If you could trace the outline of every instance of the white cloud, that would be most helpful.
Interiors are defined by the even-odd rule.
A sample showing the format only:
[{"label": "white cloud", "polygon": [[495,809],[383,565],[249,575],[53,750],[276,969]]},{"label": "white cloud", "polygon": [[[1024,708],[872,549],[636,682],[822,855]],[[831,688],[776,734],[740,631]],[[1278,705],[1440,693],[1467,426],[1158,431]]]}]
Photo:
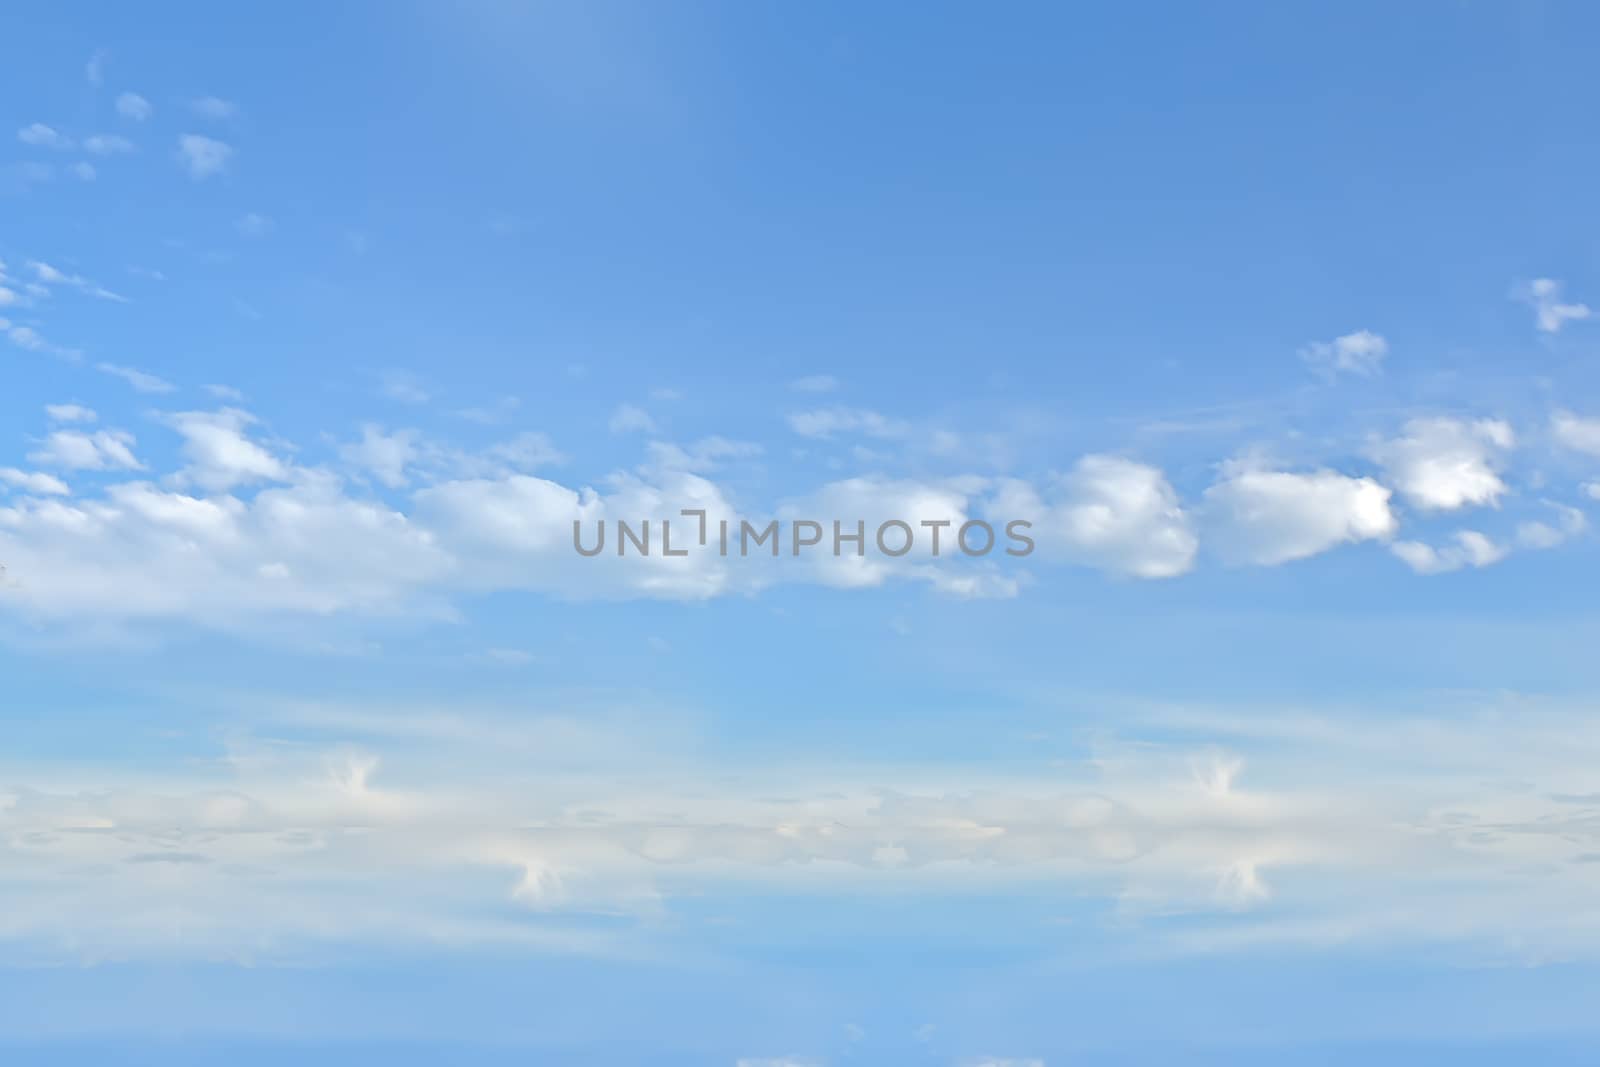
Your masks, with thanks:
[{"label": "white cloud", "polygon": [[825,393],[835,391],[839,386],[839,380],[832,375],[820,374],[793,379],[787,387],[793,391],[807,393]]},{"label": "white cloud", "polygon": [[805,437],[825,439],[841,433],[858,433],[881,439],[899,439],[908,436],[912,430],[909,423],[868,410],[842,407],[793,413],[788,416],[788,422],[793,431]]},{"label": "white cloud", "polygon": [[1313,369],[1330,377],[1344,372],[1368,377],[1379,372],[1388,350],[1388,344],[1382,336],[1367,330],[1362,330],[1336,338],[1333,342],[1313,342],[1302,349],[1300,355]]},{"label": "white cloud", "polygon": [[1465,567],[1480,568],[1489,566],[1505,558],[1508,550],[1478,531],[1463,530],[1456,533],[1451,543],[1438,548],[1416,541],[1397,542],[1390,546],[1393,553],[1419,574],[1435,574],[1451,572]]},{"label": "white cloud", "polygon": [[95,51],[85,66],[85,76],[87,83],[94,87],[98,87],[103,84],[105,63],[109,55],[108,50],[100,49]]},{"label": "white cloud", "polygon": [[407,467],[418,458],[417,433],[413,429],[387,433],[377,424],[365,424],[362,428],[362,437],[360,441],[341,446],[340,455],[348,463],[373,476],[382,484],[391,488],[399,488],[407,483]]},{"label": "white cloud", "polygon": [[222,172],[227,168],[234,152],[231,146],[223,142],[197,134],[184,134],[178,138],[178,158],[193,179],[202,180]]},{"label": "white cloud", "polygon": [[1223,558],[1232,562],[1271,566],[1316,555],[1342,544],[1391,537],[1398,525],[1389,505],[1391,491],[1369,478],[1352,477],[1328,470],[1300,473],[1228,467],[1223,479],[1204,492],[1207,543]]},{"label": "white cloud", "polygon": [[48,125],[37,122],[19,129],[17,135],[18,140],[27,145],[62,150],[73,148],[73,140]]},{"label": "white cloud", "polygon": [[1584,513],[1575,508],[1557,503],[1551,503],[1551,507],[1556,511],[1557,517],[1554,525],[1542,521],[1530,520],[1519,523],[1516,529],[1516,542],[1520,548],[1535,550],[1545,550],[1557,547],[1584,532],[1588,524]]},{"label": "white cloud", "polygon": [[[8,895],[0,943],[49,944],[60,961],[154,955],[301,959],[308,944],[443,943],[573,951],[639,950],[659,933],[662,902],[762,889],[826,900],[847,892],[984,894],[1029,888],[1114,903],[1125,949],[1184,954],[1299,947],[1469,946],[1474,960],[1533,961],[1595,956],[1593,855],[1600,851],[1592,777],[1600,733],[1587,710],[1556,711],[1505,701],[1493,713],[1320,719],[1302,712],[1125,711],[1100,733],[1092,765],[1010,766],[994,773],[939,765],[884,768],[837,754],[823,763],[748,754],[738,768],[694,758],[700,739],[655,718],[562,718],[503,713],[453,700],[449,707],[311,705],[240,700],[250,717],[217,758],[141,764],[133,777],[28,760],[0,788],[0,838],[7,842]],[[187,545],[219,548],[276,537],[272,521],[224,502],[173,498],[145,485],[95,510],[47,500],[0,508],[0,556],[21,563],[6,598],[28,598],[36,581],[64,584],[46,565],[60,557],[15,556],[12,531],[37,522],[67,546],[115,523],[169,555],[125,594],[159,602]],[[392,556],[381,510],[325,517],[313,535],[377,542],[363,577],[433,562],[424,545]],[[538,916],[604,915],[613,940],[540,940]],[[302,538],[277,535],[284,597],[311,587],[294,582]],[[209,589],[209,608],[225,618],[239,589],[220,567]],[[118,561],[102,554],[69,592],[87,598]],[[349,572],[331,571],[330,598],[358,590]],[[303,489],[270,491],[311,509]],[[1248,773],[1233,751],[1254,745]],[[181,938],[167,917],[185,916]]]},{"label": "white cloud", "polygon": [[1108,454],[1085,457],[1043,497],[1023,481],[1005,481],[990,508],[991,514],[1030,520],[1041,552],[1059,550],[1070,560],[1141,578],[1164,578],[1183,574],[1192,568],[1199,542],[1176,493],[1158,468]]},{"label": "white cloud", "polygon": [[1558,411],[1552,417],[1552,431],[1557,443],[1568,449],[1600,458],[1600,418],[1579,416],[1567,411]]},{"label": "white cloud", "polygon": [[48,263],[40,261],[30,261],[28,265],[38,279],[37,285],[41,294],[48,294],[48,285],[67,285],[98,298],[120,303],[128,303],[127,298],[103,287],[79,274],[65,272]]},{"label": "white cloud", "polygon": [[134,368],[103,362],[96,365],[96,369],[103,373],[122,379],[136,391],[145,394],[164,394],[176,391],[174,386],[158,377]]},{"label": "white cloud", "polygon": [[654,433],[657,428],[654,419],[644,409],[628,404],[623,404],[616,408],[610,417],[608,425],[611,433]]},{"label": "white cloud", "polygon": [[1579,303],[1562,303],[1562,283],[1554,279],[1540,278],[1515,288],[1512,293],[1514,297],[1531,306],[1535,312],[1537,329],[1547,333],[1558,333],[1567,322],[1587,320],[1593,314],[1589,306]]},{"label": "white cloud", "polygon": [[1507,488],[1500,476],[1504,454],[1516,445],[1510,425],[1494,418],[1469,421],[1444,416],[1409,420],[1401,437],[1375,443],[1369,452],[1382,467],[1388,481],[1409,501],[1424,510],[1453,510],[1469,506],[1496,506]]},{"label": "white cloud", "polygon": [[226,491],[236,486],[263,481],[286,481],[289,476],[289,467],[261,445],[249,438],[246,431],[256,420],[248,413],[234,408],[226,408],[216,412],[186,412],[168,416],[166,421],[185,439],[180,449],[187,462],[176,478],[179,484],[192,484],[211,491]]},{"label": "white cloud", "polygon": [[66,483],[52,475],[35,472],[31,473],[12,468],[0,468],[0,482],[23,491],[41,495],[68,495],[70,490]]},{"label": "white cloud", "polygon": [[97,420],[97,415],[95,411],[86,407],[74,404],[59,404],[57,405],[47,405],[45,409],[48,417],[55,422],[93,422]]},{"label": "white cloud", "polygon": [[34,328],[26,326],[11,326],[8,331],[9,338],[16,346],[32,351],[39,351],[49,347],[44,339]]},{"label": "white cloud", "polygon": [[49,434],[40,448],[29,453],[28,458],[33,463],[70,469],[95,470],[137,470],[143,467],[131,451],[136,441],[133,436],[123,431],[111,430],[88,432],[58,430]]},{"label": "white cloud", "polygon": [[233,102],[213,96],[205,96],[190,101],[190,110],[198,116],[210,119],[219,120],[230,118],[237,113],[237,107]]},{"label": "white cloud", "polygon": [[[871,588],[895,580],[923,581],[944,594],[964,598],[1010,598],[1019,592],[1019,579],[1000,569],[986,552],[982,560],[966,560],[960,541],[962,526],[990,515],[1002,526],[991,525],[995,544],[985,545],[990,535],[977,525],[967,530],[968,544],[974,551],[985,548],[1001,559],[1007,546],[1014,547],[1002,525],[1016,517],[1008,514],[1002,518],[986,507],[982,495],[988,486],[982,479],[960,478],[937,481],[858,477],[832,482],[803,497],[785,502],[776,513],[785,524],[802,519],[822,526],[817,553],[802,560],[789,559],[777,573],[756,572],[754,580],[759,584],[793,577],[837,588]],[[833,555],[835,521],[842,535],[864,534],[860,546],[841,540],[839,555]],[[903,523],[910,529],[890,528],[879,547],[877,532],[891,521]],[[745,567],[738,576],[747,578],[751,568]],[[783,545],[780,551],[793,552],[792,545]],[[909,547],[901,556],[888,555]]]},{"label": "white cloud", "polygon": [[87,138],[83,143],[85,150],[96,155],[107,155],[124,154],[133,152],[135,147],[133,142],[122,136],[107,134],[99,134]]},{"label": "white cloud", "polygon": [[70,165],[69,170],[74,176],[83,181],[94,181],[97,177],[97,170],[91,163],[80,161]]},{"label": "white cloud", "polygon": [[115,104],[117,112],[122,116],[131,120],[141,122],[146,120],[153,114],[153,109],[148,100],[136,93],[130,92],[123,92],[117,99]]}]

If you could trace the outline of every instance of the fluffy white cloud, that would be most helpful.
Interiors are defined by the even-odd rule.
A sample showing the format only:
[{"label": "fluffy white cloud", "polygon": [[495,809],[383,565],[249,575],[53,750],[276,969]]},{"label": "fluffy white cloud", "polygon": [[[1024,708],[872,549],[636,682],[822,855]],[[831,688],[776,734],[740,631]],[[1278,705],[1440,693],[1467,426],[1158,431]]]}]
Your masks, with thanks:
[{"label": "fluffy white cloud", "polygon": [[405,430],[387,433],[377,424],[365,424],[362,428],[362,440],[341,446],[340,455],[346,462],[371,475],[384,485],[393,488],[404,486],[407,481],[407,467],[418,458],[417,431]]},{"label": "fluffy white cloud", "polygon": [[[859,476],[830,483],[807,496],[786,502],[777,512],[788,537],[794,521],[812,521],[820,527],[818,548],[800,560],[791,560],[756,577],[757,582],[796,577],[838,588],[869,588],[897,579],[923,581],[944,593],[967,598],[1009,597],[1018,593],[1018,578],[1001,571],[994,562],[1016,543],[1007,539],[1003,524],[1016,516],[994,517],[991,527],[972,526],[966,533],[967,551],[963,551],[961,530],[970,521],[983,519],[985,481],[971,478],[929,482]],[[740,576],[748,578],[751,567],[741,567]],[[834,554],[836,521],[839,553]],[[860,545],[849,539],[862,533]],[[780,551],[793,552],[788,543]]]},{"label": "fluffy white cloud", "polygon": [[233,148],[227,143],[197,134],[184,134],[178,138],[178,159],[194,180],[203,180],[226,170],[234,153]]},{"label": "fluffy white cloud", "polygon": [[1478,531],[1462,530],[1455,534],[1451,543],[1437,548],[1418,541],[1398,541],[1390,547],[1393,553],[1419,574],[1445,573],[1467,567],[1480,568],[1490,566],[1506,557],[1508,550]]},{"label": "fluffy white cloud", "polygon": [[1013,480],[1004,482],[990,511],[997,516],[1010,516],[1031,521],[1041,551],[1057,550],[1070,560],[1141,578],[1163,578],[1182,574],[1191,569],[1199,544],[1190,519],[1163,473],[1155,467],[1112,455],[1089,455],[1041,495],[1026,484]]},{"label": "fluffy white cloud", "polygon": [[1555,524],[1534,520],[1520,522],[1516,529],[1516,542],[1520,548],[1538,550],[1552,549],[1585,532],[1588,526],[1587,517],[1576,508],[1559,504],[1551,504],[1557,514]]},{"label": "fluffy white cloud", "polygon": [[133,454],[134,436],[123,431],[109,430],[90,432],[58,430],[49,434],[39,448],[29,453],[28,457],[31,462],[68,469],[91,470],[138,470],[144,467]]},{"label": "fluffy white cloud", "polygon": [[1558,411],[1552,416],[1551,425],[1553,435],[1558,444],[1568,449],[1600,458],[1600,418],[1579,416],[1567,411]]},{"label": "fluffy white cloud", "polygon": [[168,416],[168,422],[184,439],[181,450],[188,463],[178,474],[180,482],[215,491],[227,490],[236,486],[263,481],[286,481],[290,468],[265,448],[248,437],[247,428],[257,420],[240,409],[227,408],[216,412],[186,412]]},{"label": "fluffy white cloud", "polygon": [[1512,294],[1518,299],[1528,304],[1534,309],[1536,325],[1541,332],[1558,333],[1567,322],[1587,320],[1593,314],[1589,306],[1579,303],[1563,303],[1562,298],[1562,283],[1554,279],[1540,278],[1515,288]]},{"label": "fluffy white cloud", "polygon": [[1387,341],[1381,336],[1368,330],[1362,330],[1336,338],[1333,342],[1313,342],[1301,350],[1301,357],[1315,370],[1330,377],[1345,372],[1369,377],[1378,372],[1388,351]]},{"label": "fluffy white cloud", "polygon": [[1389,506],[1391,491],[1370,478],[1350,477],[1327,469],[1306,473],[1232,468],[1203,495],[1208,543],[1221,557],[1232,562],[1271,566],[1315,555],[1345,543],[1390,538],[1399,525]]},{"label": "fluffy white cloud", "polygon": [[1411,503],[1426,510],[1454,510],[1469,506],[1497,505],[1507,487],[1500,476],[1505,454],[1515,446],[1514,434],[1506,422],[1494,419],[1464,420],[1448,417],[1414,419],[1406,423],[1402,436],[1372,444],[1370,454],[1383,469],[1387,480]]},{"label": "fluffy white cloud", "polygon": [[49,474],[24,472],[15,468],[0,468],[0,483],[37,495],[68,495],[70,490],[65,482]]}]

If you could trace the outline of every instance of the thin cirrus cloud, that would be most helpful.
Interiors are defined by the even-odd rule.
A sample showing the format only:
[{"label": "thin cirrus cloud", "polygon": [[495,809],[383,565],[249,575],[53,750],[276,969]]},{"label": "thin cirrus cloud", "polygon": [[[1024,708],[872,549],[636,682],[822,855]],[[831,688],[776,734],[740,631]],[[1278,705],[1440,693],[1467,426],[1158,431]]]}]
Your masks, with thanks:
[{"label": "thin cirrus cloud", "polygon": [[156,376],[134,368],[101,361],[96,367],[102,373],[121,379],[139,393],[150,395],[159,395],[174,392],[175,388],[172,384]]}]

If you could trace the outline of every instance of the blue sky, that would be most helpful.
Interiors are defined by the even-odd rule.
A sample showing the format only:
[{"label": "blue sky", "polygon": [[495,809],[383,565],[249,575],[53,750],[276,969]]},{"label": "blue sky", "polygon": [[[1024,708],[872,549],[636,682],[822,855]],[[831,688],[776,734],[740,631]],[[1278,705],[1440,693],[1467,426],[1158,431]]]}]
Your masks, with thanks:
[{"label": "blue sky", "polygon": [[[1593,40],[1600,16],[1581,4],[918,8],[848,5],[465,4],[218,9],[204,4],[17,9],[0,16],[0,1046],[15,1062],[642,1063],[760,1066],[1580,1061],[1593,1046],[1600,850],[1592,599],[1600,473]],[[579,557],[571,524],[678,518],[682,507],[737,522],[1031,522],[1033,554],[763,557]]]}]

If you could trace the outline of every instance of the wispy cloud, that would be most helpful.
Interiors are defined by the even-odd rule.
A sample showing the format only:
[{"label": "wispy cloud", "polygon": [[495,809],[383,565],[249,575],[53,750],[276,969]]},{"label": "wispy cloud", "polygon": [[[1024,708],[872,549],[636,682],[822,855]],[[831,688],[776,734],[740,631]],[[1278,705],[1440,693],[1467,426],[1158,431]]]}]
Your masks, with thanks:
[{"label": "wispy cloud", "polygon": [[178,138],[178,159],[194,180],[202,180],[224,172],[228,167],[234,154],[233,148],[224,142],[201,135],[191,133],[182,135]]},{"label": "wispy cloud", "polygon": [[138,122],[142,122],[150,118],[153,113],[153,108],[147,99],[135,92],[123,92],[117,99],[115,107],[120,116]]},{"label": "wispy cloud", "polygon": [[1513,297],[1532,307],[1535,313],[1535,322],[1538,329],[1546,333],[1558,333],[1567,323],[1588,320],[1593,313],[1586,304],[1564,302],[1562,298],[1563,284],[1558,280],[1547,278],[1540,278],[1513,288]]},{"label": "wispy cloud", "polygon": [[62,150],[70,149],[75,146],[73,140],[50,126],[36,122],[18,130],[17,135],[18,140],[27,145]]},{"label": "wispy cloud", "polygon": [[154,375],[134,368],[106,362],[97,363],[97,369],[103,373],[116,377],[124,381],[138,392],[146,394],[165,394],[175,391],[175,386]]}]

